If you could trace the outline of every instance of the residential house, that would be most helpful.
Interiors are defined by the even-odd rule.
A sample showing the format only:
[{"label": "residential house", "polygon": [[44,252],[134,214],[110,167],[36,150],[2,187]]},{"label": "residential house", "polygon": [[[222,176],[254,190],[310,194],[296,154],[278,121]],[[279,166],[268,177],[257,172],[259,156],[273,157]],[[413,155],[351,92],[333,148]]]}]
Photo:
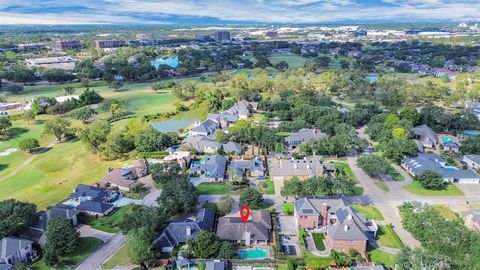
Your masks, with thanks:
[{"label": "residential house", "polygon": [[60,204],[46,211],[39,211],[36,215],[34,222],[28,227],[23,230],[20,234],[21,236],[33,241],[37,242],[41,245],[44,245],[46,242],[45,236],[45,232],[49,219],[61,217],[69,221],[72,226],[75,227],[78,225],[78,212],[75,208],[69,207],[65,205]]},{"label": "residential house", "polygon": [[467,164],[468,168],[475,170],[480,170],[480,155],[473,154],[471,155],[466,155],[463,157],[463,161]]},{"label": "residential house", "polygon": [[309,129],[305,128],[294,134],[285,138],[285,140],[284,140],[288,150],[293,150],[297,148],[302,144],[314,139],[318,139],[323,138],[328,136],[328,135],[319,131],[315,129]]},{"label": "residential house", "polygon": [[294,214],[299,228],[309,229],[326,228],[327,232],[325,241],[329,249],[333,249],[347,252],[352,249],[360,253],[366,253],[369,236],[375,237],[378,227],[374,221],[368,221],[365,217],[348,206],[342,198],[327,198],[311,196],[299,199],[295,202],[294,209]]},{"label": "residential house", "polygon": [[478,210],[470,210],[472,211],[461,212],[461,216],[463,217],[465,224],[469,229],[476,231],[480,231],[480,211]]},{"label": "residential house", "polygon": [[108,168],[107,173],[100,182],[101,185],[105,187],[110,187],[117,188],[123,191],[130,191],[137,182],[138,176],[136,170],[129,168],[121,168],[123,169],[115,168]]},{"label": "residential house", "polygon": [[477,117],[480,121],[480,102],[468,102],[466,105],[466,109],[472,111]]},{"label": "residential house", "polygon": [[420,175],[426,171],[433,171],[440,174],[444,179],[445,182],[453,183],[470,184],[476,184],[480,183],[480,176],[473,171],[468,169],[466,170],[460,170],[454,167],[450,166],[446,166],[445,160],[440,156],[436,154],[424,153],[420,153],[415,156],[410,156],[403,159],[400,165],[406,170],[413,176]]},{"label": "residential house", "polygon": [[191,159],[190,156],[190,152],[188,151],[175,151],[169,155],[165,157],[164,157],[163,161],[166,162],[178,162],[176,163],[180,165],[180,167],[185,168],[189,167]]},{"label": "residential house", "polygon": [[6,237],[0,240],[0,269],[15,269],[15,265],[20,262],[30,262],[36,259],[37,255],[32,246],[33,242],[29,240],[24,239],[15,237]]},{"label": "residential house", "polygon": [[205,270],[226,270],[226,262],[221,260],[209,260],[211,261],[207,261],[205,266]]},{"label": "residential house", "polygon": [[247,119],[250,115],[251,111],[256,111],[256,109],[258,105],[258,103],[253,102],[249,102],[245,100],[242,100],[238,102],[233,106],[227,110],[225,112],[231,115],[236,115],[241,119]]},{"label": "residential house", "polygon": [[131,169],[135,171],[137,176],[140,178],[145,176],[149,174],[150,173],[149,166],[149,165],[146,159],[137,159],[139,160],[135,160],[132,162],[132,166]]},{"label": "residential house", "polygon": [[214,132],[220,127],[219,123],[213,120],[209,119],[208,119],[204,121],[203,121],[193,128],[189,130],[189,135],[192,136],[208,136],[213,135]]},{"label": "residential house", "polygon": [[426,148],[431,149],[435,147],[438,143],[438,140],[437,135],[429,126],[425,125],[419,125],[421,126],[414,127],[413,132],[415,136],[415,138],[419,140],[422,145]]},{"label": "residential house", "polygon": [[263,163],[263,161],[257,158],[250,160],[233,160],[230,162],[229,169],[229,177],[231,178],[236,176],[239,177],[245,177],[249,176],[256,177],[263,176],[265,175],[264,171],[265,169]]},{"label": "residential house", "polygon": [[190,171],[193,175],[198,175],[206,181],[211,182],[216,182],[223,181],[225,178],[226,169],[227,165],[227,159],[220,155],[210,156],[206,157],[204,161],[199,164],[192,164]]},{"label": "residential house", "polygon": [[228,154],[234,154],[241,155],[243,152],[243,147],[241,144],[231,141],[228,142],[222,145],[223,151]]},{"label": "residential house", "polygon": [[193,238],[202,231],[214,232],[215,230],[216,214],[215,210],[202,208],[198,210],[194,220],[187,219],[187,220],[175,222],[171,222],[161,233],[157,239],[152,243],[153,247],[161,249],[162,252],[171,252],[173,248],[181,244],[185,244],[188,240]]},{"label": "residential house", "polygon": [[190,136],[184,140],[184,144],[187,148],[196,150],[197,151],[203,153],[216,153],[222,146],[222,144],[218,142],[212,140],[207,137],[203,136]]},{"label": "residential house", "polygon": [[233,115],[226,112],[224,112],[216,114],[212,113],[208,114],[207,119],[212,120],[216,122],[220,125],[220,128],[225,129],[233,125],[239,120],[239,116],[237,115]]},{"label": "residential house", "polygon": [[115,207],[111,202],[115,201],[119,196],[118,192],[108,190],[104,188],[79,184],[72,194],[70,195],[70,199],[61,204],[73,207],[80,213],[91,216],[97,216],[102,217],[107,215],[114,211]]},{"label": "residential house", "polygon": [[221,238],[229,241],[232,243],[238,243],[250,246],[268,244],[270,241],[272,230],[272,223],[269,211],[261,210],[252,210],[249,219],[245,225],[239,215],[219,217],[218,222],[216,235]]},{"label": "residential house", "polygon": [[457,142],[453,141],[450,141],[443,144],[443,149],[446,151],[450,151],[456,153],[458,153],[460,150],[460,146]]},{"label": "residential house", "polygon": [[314,177],[323,176],[325,175],[324,167],[320,160],[318,156],[314,155],[310,158],[298,159],[292,159],[268,158],[267,160],[269,173],[275,185],[275,190],[281,190],[282,187],[285,180],[288,180],[294,177],[303,180]]}]

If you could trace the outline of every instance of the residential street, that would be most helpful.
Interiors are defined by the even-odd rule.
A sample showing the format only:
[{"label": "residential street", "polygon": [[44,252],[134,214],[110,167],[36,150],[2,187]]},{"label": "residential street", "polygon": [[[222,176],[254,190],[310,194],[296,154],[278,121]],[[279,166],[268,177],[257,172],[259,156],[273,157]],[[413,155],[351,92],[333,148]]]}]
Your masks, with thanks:
[{"label": "residential street", "polygon": [[79,270],[98,270],[102,269],[101,266],[105,261],[115,254],[118,249],[126,242],[126,236],[119,232],[114,235],[111,239],[104,243],[102,245],[98,250],[93,253],[75,269]]}]

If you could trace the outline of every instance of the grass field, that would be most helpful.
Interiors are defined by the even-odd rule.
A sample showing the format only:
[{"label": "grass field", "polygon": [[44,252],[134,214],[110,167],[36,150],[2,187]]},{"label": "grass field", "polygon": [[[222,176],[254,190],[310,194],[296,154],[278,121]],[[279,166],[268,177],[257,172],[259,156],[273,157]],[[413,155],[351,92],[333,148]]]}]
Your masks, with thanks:
[{"label": "grass field", "polygon": [[396,255],[380,251],[381,250],[375,249],[374,249],[370,246],[368,246],[367,251],[367,253],[371,261],[376,263],[377,264],[383,264],[387,266],[392,268],[394,265],[396,257]]},{"label": "grass field", "polygon": [[88,152],[80,141],[75,141],[58,144],[48,151],[42,154],[22,170],[12,177],[4,180],[0,181],[0,199],[13,198],[24,201],[29,201],[35,203],[39,209],[44,209],[65,199],[79,183],[91,184],[100,180],[105,173],[108,167],[116,167],[121,166],[125,162],[117,161],[102,161],[99,157]]},{"label": "grass field", "polygon": [[84,221],[93,228],[99,230],[111,233],[115,233],[120,231],[120,225],[123,221],[123,216],[127,213],[129,213],[133,211],[131,206],[124,206],[119,208],[116,212],[106,217],[102,218],[85,219],[81,221]]},{"label": "grass field", "polygon": [[312,235],[315,245],[316,249],[320,251],[324,251],[325,250],[325,246],[323,241],[325,237],[326,236],[322,233],[312,233]]},{"label": "grass field", "polygon": [[[58,270],[69,269],[74,269],[99,247],[103,242],[99,239],[91,237],[80,238],[80,243],[76,249],[73,253],[67,256],[61,258],[59,263],[59,267],[54,268]],[[43,259],[36,263],[32,266],[32,270],[50,270],[51,268],[46,265]]]},{"label": "grass field", "polygon": [[405,246],[398,236],[391,225],[381,225],[379,226],[379,230],[377,233],[377,239],[378,243],[384,246],[392,248],[401,248]]},{"label": "grass field", "polygon": [[367,219],[374,220],[384,220],[384,218],[380,211],[374,207],[369,205],[361,204],[351,204],[350,206],[355,210],[363,214]]},{"label": "grass field", "polygon": [[459,216],[458,214],[451,210],[448,206],[442,205],[432,205],[432,207],[436,209],[445,219],[450,220],[462,220]]},{"label": "grass field", "polygon": [[200,195],[205,195],[224,194],[228,194],[230,193],[230,189],[231,187],[229,183],[203,183],[199,184],[196,188]]},{"label": "grass field", "polygon": [[344,162],[343,162],[336,161],[332,162],[333,166],[338,169],[341,168],[342,168],[345,173],[350,177],[355,180],[356,180],[356,178],[353,173],[348,163]]},{"label": "grass field", "polygon": [[422,187],[421,184],[416,181],[411,181],[413,182],[409,184],[405,186],[404,185],[404,189],[411,193],[418,195],[427,196],[464,196],[464,193],[453,184],[448,184],[446,189],[442,190],[428,190]]},{"label": "grass field", "polygon": [[270,62],[274,65],[282,61],[284,61],[288,63],[290,69],[295,69],[300,68],[305,66],[306,60],[304,57],[293,54],[283,53],[279,54],[274,54],[272,55],[268,58]]},{"label": "grass field", "polygon": [[128,265],[132,265],[132,264],[128,255],[128,248],[127,244],[125,244],[108,260],[104,263],[102,268],[105,269],[110,269],[117,266]]}]

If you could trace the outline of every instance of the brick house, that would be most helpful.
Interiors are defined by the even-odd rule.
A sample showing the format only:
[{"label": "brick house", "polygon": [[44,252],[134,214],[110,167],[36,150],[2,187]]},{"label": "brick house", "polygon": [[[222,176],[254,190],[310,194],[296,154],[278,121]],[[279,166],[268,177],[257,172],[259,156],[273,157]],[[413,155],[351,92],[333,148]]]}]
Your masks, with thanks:
[{"label": "brick house", "polygon": [[327,233],[325,242],[329,249],[333,249],[347,252],[352,249],[360,253],[365,253],[369,237],[375,237],[378,228],[374,221],[367,220],[363,215],[355,211],[349,206],[345,202],[342,198],[325,198],[312,196],[298,199],[295,203],[295,217],[299,228],[303,228],[309,230],[324,228]]}]

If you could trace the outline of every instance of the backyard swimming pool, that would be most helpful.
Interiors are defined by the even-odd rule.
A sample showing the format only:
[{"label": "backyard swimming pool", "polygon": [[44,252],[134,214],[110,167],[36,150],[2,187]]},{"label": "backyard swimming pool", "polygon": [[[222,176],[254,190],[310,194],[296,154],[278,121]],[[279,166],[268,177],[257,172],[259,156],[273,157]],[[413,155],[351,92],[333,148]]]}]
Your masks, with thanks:
[{"label": "backyard swimming pool", "polygon": [[460,170],[458,168],[451,166],[446,166],[445,169],[449,171],[453,171]]},{"label": "backyard swimming pool", "polygon": [[239,253],[241,258],[244,259],[261,259],[266,258],[268,257],[268,253],[266,249],[260,248],[255,248],[257,249],[245,250],[240,250]]}]

